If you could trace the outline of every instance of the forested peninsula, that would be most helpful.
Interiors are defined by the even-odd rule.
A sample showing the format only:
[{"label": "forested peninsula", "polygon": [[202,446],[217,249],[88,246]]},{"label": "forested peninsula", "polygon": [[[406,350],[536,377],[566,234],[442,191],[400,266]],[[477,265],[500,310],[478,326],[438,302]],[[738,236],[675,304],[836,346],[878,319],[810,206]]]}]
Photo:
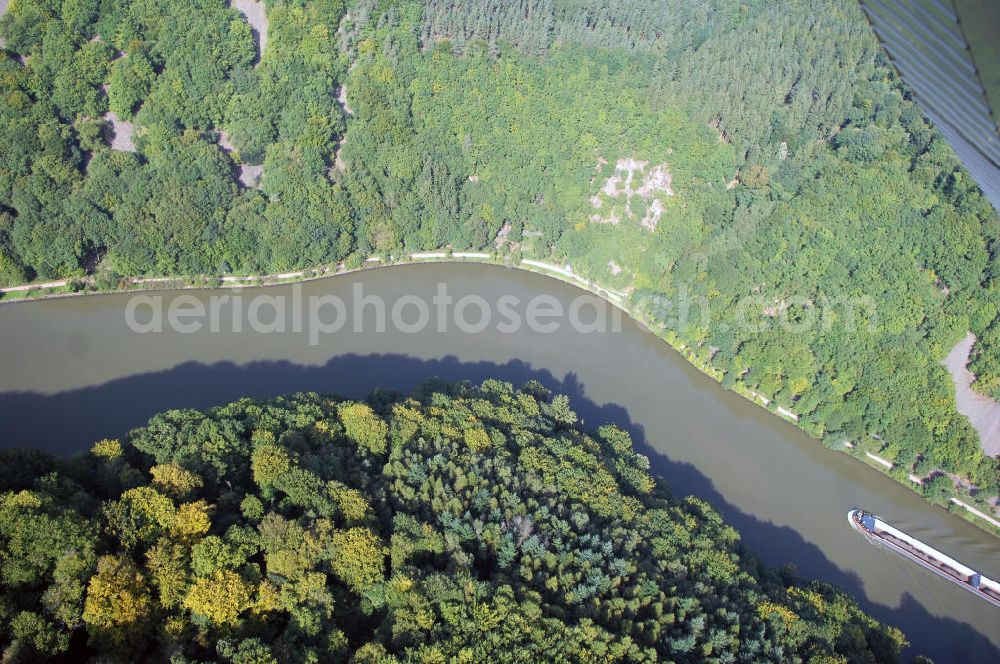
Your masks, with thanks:
[{"label": "forested peninsula", "polygon": [[768,661],[825,663],[896,662],[905,640],[899,630],[877,624],[837,589],[761,565],[711,507],[700,499],[673,497],[625,432],[611,424],[584,431],[568,399],[532,381],[517,389],[508,383],[488,379],[480,385],[426,382],[410,395],[375,391],[366,404],[306,392],[263,402],[245,399],[204,412],[177,409],[156,416],[122,440],[101,440],[88,453],[57,459],[35,451],[0,450],[0,634],[5,662],[35,662],[55,656],[105,656],[101,661],[229,662],[243,664],[279,662]]},{"label": "forested peninsula", "polygon": [[[795,414],[801,427],[833,448],[885,458],[899,480],[927,479],[917,490],[945,505],[953,495],[987,510],[1000,489],[997,460],[984,455],[967,419],[956,412],[953,386],[940,360],[970,331],[977,335],[969,366],[978,392],[1000,399],[1000,220],[899,80],[854,0],[749,3],[733,0],[604,3],[596,0],[448,1],[268,1],[266,50],[239,12],[219,0],[186,0],[167,3],[82,0],[64,3],[18,0],[0,24],[0,283],[82,276],[110,289],[139,276],[273,273],[427,250],[484,250],[515,262],[524,257],[571,265],[578,273],[628,295],[628,308],[734,387]],[[133,140],[108,142],[108,119],[130,123]],[[677,319],[678,304],[689,300],[712,316]],[[259,183],[243,177],[249,167],[262,167]]]}]

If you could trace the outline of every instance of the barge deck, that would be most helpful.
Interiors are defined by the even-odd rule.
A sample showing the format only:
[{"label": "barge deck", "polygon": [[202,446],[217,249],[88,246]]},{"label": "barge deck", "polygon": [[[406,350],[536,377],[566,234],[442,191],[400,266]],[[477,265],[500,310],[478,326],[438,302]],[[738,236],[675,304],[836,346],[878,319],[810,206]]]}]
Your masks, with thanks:
[{"label": "barge deck", "polygon": [[859,509],[848,512],[848,522],[870,541],[878,543],[947,579],[955,583],[1000,609],[1000,584],[941,552],[906,534],[874,515]]}]

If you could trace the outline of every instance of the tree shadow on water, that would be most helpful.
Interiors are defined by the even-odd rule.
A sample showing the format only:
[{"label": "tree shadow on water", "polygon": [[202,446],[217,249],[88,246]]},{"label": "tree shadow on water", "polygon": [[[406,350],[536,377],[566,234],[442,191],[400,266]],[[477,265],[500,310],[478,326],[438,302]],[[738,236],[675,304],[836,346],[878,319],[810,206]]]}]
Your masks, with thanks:
[{"label": "tree shadow on water", "polygon": [[[626,408],[613,403],[599,404],[587,398],[585,387],[573,373],[560,378],[517,359],[500,365],[488,362],[462,362],[453,357],[425,361],[403,355],[342,355],[320,366],[304,366],[285,361],[263,361],[240,365],[228,362],[207,365],[191,361],[168,370],[116,379],[105,384],[49,395],[27,392],[0,393],[0,447],[29,447],[57,454],[69,454],[87,449],[99,438],[121,436],[130,429],[144,424],[151,415],[172,408],[206,408],[247,396],[262,399],[297,391],[315,391],[362,399],[377,387],[407,391],[432,375],[448,381],[465,380],[479,382],[488,376],[518,384],[534,379],[556,392],[567,394],[587,428],[610,422],[630,432],[637,449],[650,458],[653,472],[666,478],[676,496],[694,495],[707,500],[742,535],[744,543],[769,565],[791,561],[804,575],[834,583],[856,598],[866,612],[883,622],[900,627],[911,641],[910,653],[929,655],[939,662],[977,662],[1000,661],[1000,652],[977,628],[954,619],[933,615],[909,593],[903,595],[900,606],[892,607],[867,600],[861,579],[856,572],[839,568],[822,551],[791,528],[764,521],[726,501],[710,479],[691,464],[671,460],[648,443],[643,427],[632,421]],[[984,604],[983,611],[995,610]]]}]

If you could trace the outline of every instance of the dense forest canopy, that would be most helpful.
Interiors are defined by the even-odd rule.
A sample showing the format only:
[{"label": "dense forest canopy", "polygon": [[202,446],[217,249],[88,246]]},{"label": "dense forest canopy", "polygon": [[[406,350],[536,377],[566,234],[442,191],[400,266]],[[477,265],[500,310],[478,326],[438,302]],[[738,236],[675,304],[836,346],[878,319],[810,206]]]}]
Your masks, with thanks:
[{"label": "dense forest canopy", "polygon": [[[631,309],[717,367],[727,386],[740,385],[799,415],[799,425],[836,448],[846,441],[895,463],[898,474],[963,476],[982,499],[1000,492],[999,464],[981,453],[976,434],[955,408],[952,384],[939,360],[969,329],[978,335],[970,363],[979,392],[1000,398],[1000,220],[903,87],[853,0],[741,1],[455,0],[267,2],[268,45],[258,64],[253,35],[239,14],[219,0],[164,3],[84,0],[64,3],[20,0],[0,22],[7,48],[0,59],[0,282],[16,283],[36,276],[261,273],[426,249],[490,249],[503,257],[557,259],[598,282],[628,292]],[[136,153],[111,150],[101,138],[105,111],[135,123]],[[238,168],[263,164],[260,189],[239,185]],[[675,321],[674,313],[685,298],[712,315]],[[346,109],[336,102],[345,86]]]},{"label": "dense forest canopy", "polygon": [[57,654],[105,656],[101,661],[232,662],[242,664],[277,662],[667,661],[894,662],[905,642],[897,630],[879,625],[835,588],[762,566],[706,502],[675,497],[648,472],[649,460],[634,452],[628,434],[611,424],[584,432],[566,396],[551,394],[535,382],[518,388],[488,379],[479,386],[427,382],[410,396],[376,392],[366,404],[303,393],[266,402],[242,400],[208,411],[176,410],[157,415],[125,440],[100,440],[90,452],[67,460],[11,450],[0,451],[0,634],[5,662],[34,662]]},{"label": "dense forest canopy", "polygon": [[[48,3],[28,1],[15,3],[0,25],[9,49],[0,56],[4,97],[2,129],[4,167],[0,172],[0,281],[13,282],[31,275],[70,276],[102,257],[105,268],[119,274],[187,274],[280,269],[343,257],[351,247],[348,207],[326,176],[338,135],[343,135],[343,121],[332,90],[342,66],[335,37],[343,9],[339,2],[269,3],[269,55],[255,68],[256,47],[252,32],[240,14],[222,1]],[[100,136],[109,131],[101,115],[108,111],[136,124],[137,153],[108,150]],[[238,189],[234,158],[243,163],[264,163],[266,175],[260,191]],[[218,143],[223,129],[235,151],[227,156]]]}]

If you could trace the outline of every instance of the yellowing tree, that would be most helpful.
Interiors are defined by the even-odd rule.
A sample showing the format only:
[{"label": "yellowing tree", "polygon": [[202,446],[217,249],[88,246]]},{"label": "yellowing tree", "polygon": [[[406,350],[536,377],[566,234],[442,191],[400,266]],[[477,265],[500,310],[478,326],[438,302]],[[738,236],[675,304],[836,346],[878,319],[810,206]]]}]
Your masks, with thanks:
[{"label": "yellowing tree", "polygon": [[154,485],[168,494],[178,499],[183,499],[190,495],[194,490],[203,486],[203,482],[199,476],[194,473],[173,463],[153,466],[150,470]]},{"label": "yellowing tree", "polygon": [[212,576],[199,578],[192,586],[184,600],[184,606],[193,613],[204,617],[216,625],[236,625],[241,613],[252,606],[251,587],[237,574],[229,570],[217,570]]},{"label": "yellowing tree", "polygon": [[122,447],[120,441],[113,439],[104,439],[94,444],[91,449],[91,453],[98,458],[103,458],[109,460],[113,460],[121,456],[122,452]]},{"label": "yellowing tree", "polygon": [[388,425],[365,403],[346,403],[339,408],[339,415],[344,425],[346,434],[348,438],[373,454],[383,454],[387,448]]},{"label": "yellowing tree", "polygon": [[331,543],[331,566],[335,574],[355,592],[361,592],[384,578],[384,560],[388,550],[382,543],[379,537],[367,528],[358,527],[333,533]]},{"label": "yellowing tree", "polygon": [[291,462],[287,452],[276,445],[270,444],[264,444],[254,450],[251,459],[251,464],[254,480],[260,487],[270,487],[274,481],[289,470]]},{"label": "yellowing tree", "polygon": [[191,541],[208,532],[211,526],[209,514],[210,507],[203,499],[192,503],[184,503],[178,507],[171,529],[171,534],[185,541]]},{"label": "yellowing tree", "polygon": [[118,500],[106,504],[104,511],[109,523],[126,546],[130,547],[141,541],[150,541],[173,525],[176,510],[172,501],[166,496],[149,486],[142,486],[125,491]]},{"label": "yellowing tree", "polygon": [[491,441],[488,434],[485,429],[479,428],[465,429],[464,436],[464,441],[467,447],[476,452],[482,452],[488,449],[491,445]]},{"label": "yellowing tree", "polygon": [[152,602],[145,578],[137,568],[132,560],[125,555],[117,556],[103,556],[98,560],[97,571],[88,584],[82,617],[90,632],[97,638],[118,647],[138,638],[151,615]]},{"label": "yellowing tree", "polygon": [[327,492],[339,509],[342,517],[347,525],[355,525],[363,522],[371,513],[370,506],[363,493],[336,481],[327,482]]}]

